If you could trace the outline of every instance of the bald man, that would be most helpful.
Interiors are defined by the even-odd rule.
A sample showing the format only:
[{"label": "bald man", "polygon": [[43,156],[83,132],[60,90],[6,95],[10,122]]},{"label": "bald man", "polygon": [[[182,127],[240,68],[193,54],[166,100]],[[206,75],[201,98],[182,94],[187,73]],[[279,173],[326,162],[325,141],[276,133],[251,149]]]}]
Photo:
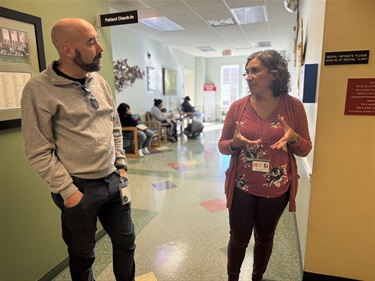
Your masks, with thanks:
[{"label": "bald man", "polygon": [[52,197],[56,205],[61,209],[62,229],[63,238],[68,247],[70,269],[72,280],[93,280],[92,265],[95,259],[94,251],[97,217],[111,239],[113,248],[113,266],[116,280],[130,281],[134,280],[135,268],[134,260],[135,242],[134,228],[131,216],[131,203],[125,201],[119,187],[125,187],[127,180],[127,168],[122,143],[122,132],[117,112],[110,88],[104,79],[97,73],[101,68],[101,55],[103,49],[98,40],[98,34],[90,23],[84,20],[75,18],[66,18],[58,21],[52,28],[51,37],[59,55],[59,60],[53,62],[41,73],[32,77],[24,88],[21,101],[22,129],[26,156],[29,164],[50,187]]}]

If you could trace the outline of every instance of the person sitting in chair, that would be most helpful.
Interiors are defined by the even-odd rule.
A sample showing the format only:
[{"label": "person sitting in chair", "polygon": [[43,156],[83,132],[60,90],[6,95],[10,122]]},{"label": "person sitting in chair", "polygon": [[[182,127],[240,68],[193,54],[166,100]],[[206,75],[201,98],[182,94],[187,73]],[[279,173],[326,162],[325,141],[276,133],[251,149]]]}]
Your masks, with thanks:
[{"label": "person sitting in chair", "polygon": [[175,119],[173,117],[173,113],[164,113],[160,110],[163,109],[163,101],[160,99],[154,99],[154,105],[151,109],[151,114],[153,118],[154,119],[160,122],[161,122],[162,126],[166,126],[168,129],[168,141],[173,142],[177,141],[177,123]]},{"label": "person sitting in chair", "polygon": [[191,100],[189,96],[187,96],[184,98],[184,102],[181,104],[183,112],[194,112],[194,116],[198,121],[202,123],[203,121],[203,115],[202,113],[195,110],[194,105],[193,107],[190,103],[190,99]]},{"label": "person sitting in chair", "polygon": [[[122,127],[135,127],[139,124],[140,124],[139,116],[137,115],[133,115],[128,104],[124,103],[121,103],[118,107],[117,109]],[[149,144],[151,140],[154,135],[154,133],[152,130],[148,129],[143,130],[137,129],[138,147],[139,151],[138,152],[139,157],[144,157],[145,155],[150,153],[148,149]],[[133,136],[133,131],[124,131],[123,134],[125,136]]]}]

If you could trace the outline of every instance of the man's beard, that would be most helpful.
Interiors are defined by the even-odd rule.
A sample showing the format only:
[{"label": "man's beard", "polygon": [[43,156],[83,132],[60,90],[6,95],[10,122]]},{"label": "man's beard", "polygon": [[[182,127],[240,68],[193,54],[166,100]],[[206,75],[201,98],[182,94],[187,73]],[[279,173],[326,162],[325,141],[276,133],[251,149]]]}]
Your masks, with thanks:
[{"label": "man's beard", "polygon": [[101,62],[100,64],[101,53],[98,53],[95,57],[92,63],[86,63],[82,60],[82,56],[79,50],[75,50],[75,55],[73,59],[74,62],[80,67],[84,70],[90,72],[99,71],[102,67]]}]

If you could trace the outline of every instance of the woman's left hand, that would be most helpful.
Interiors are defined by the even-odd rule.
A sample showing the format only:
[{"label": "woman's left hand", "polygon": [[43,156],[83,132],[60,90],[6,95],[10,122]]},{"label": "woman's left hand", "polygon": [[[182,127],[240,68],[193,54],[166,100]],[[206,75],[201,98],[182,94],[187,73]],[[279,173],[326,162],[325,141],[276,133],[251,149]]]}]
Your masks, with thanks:
[{"label": "woman's left hand", "polygon": [[279,115],[278,120],[281,124],[283,127],[285,133],[281,139],[272,145],[270,147],[273,149],[280,149],[287,145],[288,142],[292,142],[297,140],[299,139],[299,135],[296,133],[294,131],[288,124],[285,120],[284,117],[285,116],[280,116]]}]

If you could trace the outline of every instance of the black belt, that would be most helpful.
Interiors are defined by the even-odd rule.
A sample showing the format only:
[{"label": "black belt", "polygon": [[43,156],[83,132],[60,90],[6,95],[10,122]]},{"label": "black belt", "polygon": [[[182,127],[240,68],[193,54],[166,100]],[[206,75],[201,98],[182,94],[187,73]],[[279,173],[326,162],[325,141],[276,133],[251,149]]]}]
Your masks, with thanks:
[{"label": "black belt", "polygon": [[73,180],[74,183],[92,182],[95,181],[101,181],[108,177],[114,173],[116,172],[114,172],[105,177],[94,179],[86,179],[73,176],[71,176]]}]

